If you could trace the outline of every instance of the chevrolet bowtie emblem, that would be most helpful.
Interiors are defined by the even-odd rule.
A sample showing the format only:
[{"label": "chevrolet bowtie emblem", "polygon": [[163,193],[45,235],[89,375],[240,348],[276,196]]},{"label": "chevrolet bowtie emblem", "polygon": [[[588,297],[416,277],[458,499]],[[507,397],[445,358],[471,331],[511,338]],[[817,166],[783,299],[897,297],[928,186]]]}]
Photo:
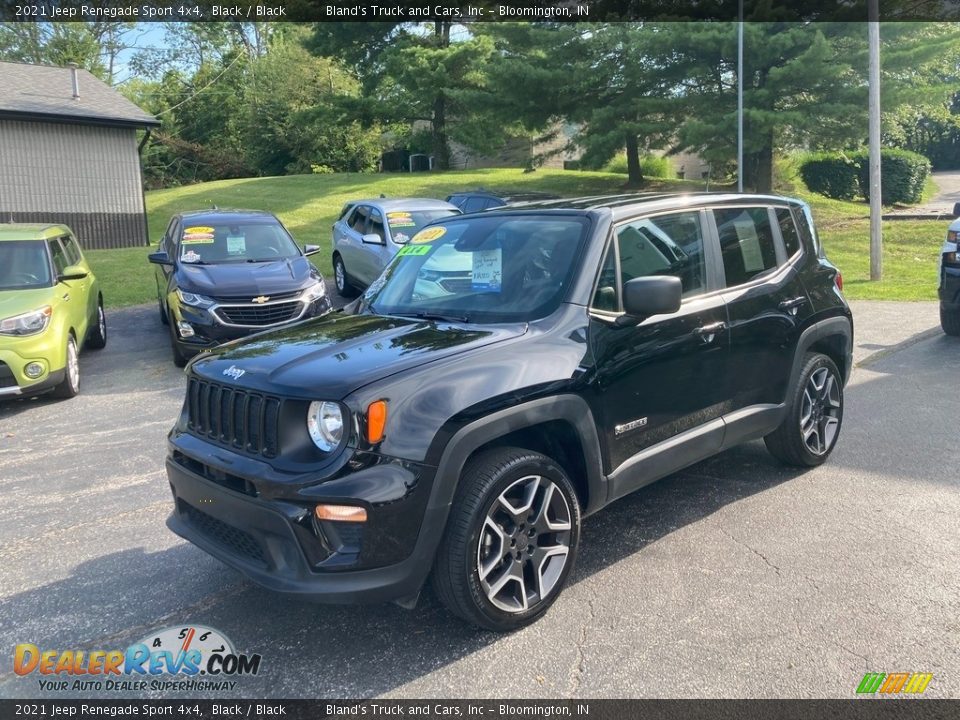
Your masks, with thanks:
[{"label": "chevrolet bowtie emblem", "polygon": [[253,303],[255,303],[262,304],[267,302],[271,298],[268,296],[262,296],[262,295],[251,299]]}]

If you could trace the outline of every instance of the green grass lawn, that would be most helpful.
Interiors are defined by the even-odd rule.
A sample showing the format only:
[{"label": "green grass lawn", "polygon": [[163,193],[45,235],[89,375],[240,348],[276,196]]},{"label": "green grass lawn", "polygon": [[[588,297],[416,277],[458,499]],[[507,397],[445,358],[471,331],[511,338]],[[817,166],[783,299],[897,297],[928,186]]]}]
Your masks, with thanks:
[{"label": "green grass lawn", "polygon": [[[625,179],[623,175],[599,172],[544,170],[528,174],[516,169],[489,169],[439,173],[306,175],[228,180],[148,192],[146,196],[150,236],[154,243],[160,238],[172,213],[209,207],[264,209],[277,214],[300,244],[319,244],[323,249],[313,260],[325,277],[331,275],[331,228],[345,201],[384,194],[389,197],[410,196],[442,198],[456,191],[484,188],[495,190],[536,190],[568,197],[622,192]],[[791,193],[811,202],[826,252],[843,273],[847,297],[862,299],[932,300],[936,298],[936,256],[947,227],[943,221],[890,221],[884,223],[884,281],[876,283],[869,282],[869,235],[868,206],[864,203],[836,201],[801,191]],[[148,247],[117,250],[88,251],[87,257],[101,281],[107,306],[117,307],[150,302],[156,298],[153,267],[146,262]],[[652,180],[646,190],[703,190],[701,182]]]}]

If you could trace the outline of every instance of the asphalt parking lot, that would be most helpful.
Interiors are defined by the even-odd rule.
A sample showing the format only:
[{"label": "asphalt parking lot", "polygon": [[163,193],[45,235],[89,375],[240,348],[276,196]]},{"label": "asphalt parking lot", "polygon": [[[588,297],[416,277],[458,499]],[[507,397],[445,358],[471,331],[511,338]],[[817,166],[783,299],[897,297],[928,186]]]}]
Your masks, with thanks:
[{"label": "asphalt parking lot", "polygon": [[[960,697],[960,481],[957,470],[959,343],[938,333],[915,334],[855,370],[847,395],[842,437],[828,465],[805,473],[780,467],[759,443],[746,444],[636,493],[586,521],[574,581],[543,621],[508,637],[475,631],[452,618],[429,596],[412,612],[394,606],[332,607],[302,603],[262,590],[165,529],[171,499],[163,471],[164,437],[181,405],[185,378],[170,360],[167,338],[152,306],[113,312],[108,349],[82,355],[82,394],[71,401],[34,400],[0,405],[0,697],[51,697],[39,689],[36,675],[21,679],[12,672],[12,647],[23,641],[58,649],[121,649],[152,630],[191,622],[219,628],[241,649],[264,656],[260,675],[240,679],[232,696],[249,698],[336,697],[850,697],[865,672],[932,672],[927,697]],[[92,696],[97,693],[62,693],[57,697]]]}]

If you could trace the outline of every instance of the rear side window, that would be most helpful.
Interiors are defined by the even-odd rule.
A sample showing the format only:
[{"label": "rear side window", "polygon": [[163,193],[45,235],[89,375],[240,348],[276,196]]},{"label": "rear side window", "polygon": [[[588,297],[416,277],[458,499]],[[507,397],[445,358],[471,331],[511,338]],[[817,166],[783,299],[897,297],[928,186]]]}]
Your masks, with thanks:
[{"label": "rear side window", "polygon": [[743,284],[777,266],[776,249],[767,209],[763,207],[719,209],[713,210],[718,230],[727,287]]},{"label": "rear side window", "polygon": [[792,214],[788,208],[776,208],[776,214],[782,237],[784,242],[787,257],[790,258],[800,250],[800,238]]},{"label": "rear side window", "polygon": [[654,275],[673,275],[681,279],[684,298],[705,291],[705,274],[704,247],[699,210],[638,219],[620,228],[617,235],[620,263],[620,277],[622,284],[636,278]]},{"label": "rear side window", "polygon": [[76,240],[71,235],[61,237],[61,242],[65,250],[67,259],[70,264],[79,264],[82,260],[82,255]]}]

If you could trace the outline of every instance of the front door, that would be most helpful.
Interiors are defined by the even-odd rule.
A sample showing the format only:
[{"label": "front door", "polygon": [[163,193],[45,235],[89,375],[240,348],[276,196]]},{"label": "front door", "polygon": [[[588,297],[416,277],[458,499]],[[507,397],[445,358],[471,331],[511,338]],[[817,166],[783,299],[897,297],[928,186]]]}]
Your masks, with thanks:
[{"label": "front door", "polygon": [[[729,357],[729,340],[726,311],[711,268],[715,247],[704,242],[705,212],[696,210],[636,219],[616,228],[615,241],[608,250],[591,311],[591,345],[597,374],[597,406],[600,413],[607,474],[620,472],[621,480],[612,482],[612,492],[618,496],[644,483],[643,471],[630,472],[631,459],[682,433],[708,425],[714,430],[703,435],[702,458],[718,449],[722,440],[721,415],[725,412],[723,384]],[[681,278],[684,298],[678,313],[650,317],[637,325],[617,326],[614,321],[621,312],[620,294],[624,282],[647,275],[674,275]]]}]

